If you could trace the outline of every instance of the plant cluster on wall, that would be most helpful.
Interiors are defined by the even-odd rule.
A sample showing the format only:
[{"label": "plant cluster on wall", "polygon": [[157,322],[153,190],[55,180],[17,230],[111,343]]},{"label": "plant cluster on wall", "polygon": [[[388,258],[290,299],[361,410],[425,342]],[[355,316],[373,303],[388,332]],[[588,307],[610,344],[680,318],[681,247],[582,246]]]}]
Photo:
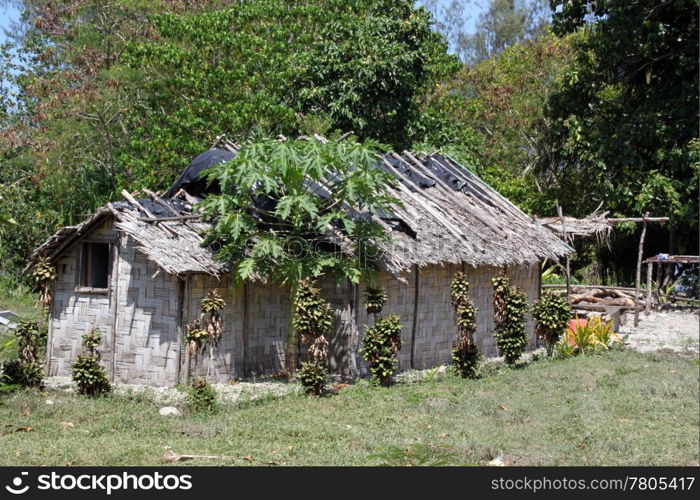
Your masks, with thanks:
[{"label": "plant cluster on wall", "polygon": [[302,363],[299,373],[300,380],[307,394],[319,396],[324,395],[327,370],[328,341],[325,336],[330,332],[333,324],[333,316],[329,304],[322,299],[319,288],[315,287],[311,279],[307,278],[298,283],[294,305],[293,327],[300,337],[301,343],[308,346],[310,361]]},{"label": "plant cluster on wall", "polygon": [[457,342],[452,352],[452,362],[459,375],[465,378],[477,378],[479,362],[481,355],[474,339],[474,335],[476,331],[476,314],[478,310],[469,296],[469,284],[463,272],[457,272],[450,285],[452,305],[455,313],[458,330]]},{"label": "plant cluster on wall", "polygon": [[519,287],[510,285],[509,279],[502,275],[491,279],[494,289],[493,299],[495,326],[494,336],[497,342],[500,354],[505,358],[506,363],[513,364],[519,359],[527,344],[527,336],[524,324],[524,317],[529,308],[527,296]]},{"label": "plant cluster on wall", "polygon": [[363,359],[369,363],[371,372],[376,382],[383,387],[391,385],[398,366],[397,358],[401,347],[401,330],[400,317],[395,314],[384,316],[379,316],[387,299],[387,293],[378,286],[371,285],[367,287],[364,293],[364,300],[365,308],[368,314],[374,314],[375,320],[374,325],[365,327],[362,351]]}]

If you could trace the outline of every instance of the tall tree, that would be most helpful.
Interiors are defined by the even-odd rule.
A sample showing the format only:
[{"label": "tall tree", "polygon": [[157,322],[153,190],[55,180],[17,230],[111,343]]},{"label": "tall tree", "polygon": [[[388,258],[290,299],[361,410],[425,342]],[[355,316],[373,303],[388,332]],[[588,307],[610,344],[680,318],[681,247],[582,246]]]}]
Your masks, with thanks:
[{"label": "tall tree", "polygon": [[672,217],[671,225],[678,234],[679,250],[696,253],[698,229],[697,209],[699,165],[698,160],[698,0],[641,0],[634,2],[622,0],[599,0],[595,2],[553,0],[553,30],[560,35],[581,29],[586,35],[576,43],[577,58],[574,66],[567,74],[560,89],[548,99],[546,115],[552,122],[547,139],[549,154],[540,158],[539,168],[557,190],[567,212],[583,216],[602,201],[613,211],[627,215],[638,215],[647,211]]},{"label": "tall tree", "polygon": [[23,0],[25,22],[18,35],[19,69],[9,75],[12,84],[1,89],[16,94],[12,99],[2,99],[0,142],[0,185],[11,217],[32,227],[33,234],[6,236],[0,256],[24,255],[55,226],[73,222],[127,188],[164,189],[192,157],[208,147],[220,133],[244,137],[258,128],[272,135],[330,131],[335,128],[352,129],[362,138],[376,138],[399,147],[408,144],[420,97],[446,72],[456,70],[456,58],[447,55],[444,40],[431,30],[428,11],[414,8],[411,1],[369,0],[252,0],[244,2],[233,0],[117,0],[111,3],[98,0]]},{"label": "tall tree", "polygon": [[445,149],[475,169],[492,185],[528,212],[542,214],[553,211],[554,207],[547,184],[538,181],[534,167],[540,157],[548,155],[548,144],[543,140],[550,124],[542,109],[548,99],[558,88],[557,84],[574,58],[573,39],[576,35],[560,38],[550,34],[537,41],[529,40],[505,49],[500,55],[472,67],[464,66],[455,77],[437,87],[424,106],[425,139],[431,146]]},{"label": "tall tree", "polygon": [[481,8],[482,4],[474,0],[451,0],[447,3],[436,0],[427,0],[420,3],[433,12],[435,29],[449,41],[451,49],[467,64],[474,65],[496,56],[508,47],[525,40],[537,39],[547,33],[550,16],[547,0],[488,0],[486,7],[476,18],[474,29],[470,29],[469,21],[474,12]]}]

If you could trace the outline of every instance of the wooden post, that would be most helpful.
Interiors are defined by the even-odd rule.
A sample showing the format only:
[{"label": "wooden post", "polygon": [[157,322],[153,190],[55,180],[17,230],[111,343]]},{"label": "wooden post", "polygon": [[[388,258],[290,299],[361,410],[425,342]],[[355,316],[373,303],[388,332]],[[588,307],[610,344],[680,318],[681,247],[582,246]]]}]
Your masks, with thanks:
[{"label": "wooden post", "polygon": [[[184,293],[185,295],[183,303],[184,309],[185,311],[183,317],[183,327],[185,328],[185,332],[189,316],[189,310],[191,290],[190,282],[191,278],[189,273],[187,273],[185,279],[185,289]],[[185,355],[184,378],[184,384],[187,385],[189,384],[190,376],[190,357],[189,348],[185,345]]]},{"label": "wooden post", "polygon": [[178,345],[178,358],[177,375],[176,377],[177,383],[182,383],[182,378],[183,352],[186,348],[184,340],[185,335],[184,314],[185,278],[177,278],[178,290],[177,298],[178,308],[178,314],[176,322]]},{"label": "wooden post", "polygon": [[417,331],[418,314],[419,304],[419,282],[420,284],[419,275],[419,269],[418,265],[414,265],[414,272],[415,276],[414,287],[415,285],[414,294],[414,303],[413,318],[411,336],[410,364],[411,369],[415,369],[415,343]]},{"label": "wooden post", "polygon": [[653,263],[648,261],[647,266],[647,279],[646,302],[646,306],[645,315],[649,315],[651,310],[652,294],[652,283]]},{"label": "wooden post", "polygon": [[643,248],[647,227],[647,219],[650,212],[646,212],[642,220],[642,232],[640,237],[636,273],[636,280],[635,303],[634,326],[638,326],[639,308],[638,304],[641,284],[641,270],[643,254]]},{"label": "wooden post", "polygon": [[112,258],[114,259],[111,272],[112,276],[111,286],[109,292],[110,306],[112,318],[110,337],[110,344],[111,356],[109,374],[111,382],[115,381],[116,362],[117,353],[116,352],[116,342],[118,325],[119,303],[119,272],[120,256],[121,238],[118,237],[112,249]]},{"label": "wooden post", "polygon": [[[567,300],[570,300],[570,258],[567,254],[566,261],[565,275],[566,279],[566,292]],[[562,208],[557,201],[557,210],[561,221],[564,240],[568,242],[565,221]]]},{"label": "wooden post", "polygon": [[249,288],[250,286],[248,281],[244,281],[242,288],[243,314],[242,321],[242,340],[243,362],[242,361],[243,369],[243,375],[244,377],[248,376],[248,347],[249,325]]}]

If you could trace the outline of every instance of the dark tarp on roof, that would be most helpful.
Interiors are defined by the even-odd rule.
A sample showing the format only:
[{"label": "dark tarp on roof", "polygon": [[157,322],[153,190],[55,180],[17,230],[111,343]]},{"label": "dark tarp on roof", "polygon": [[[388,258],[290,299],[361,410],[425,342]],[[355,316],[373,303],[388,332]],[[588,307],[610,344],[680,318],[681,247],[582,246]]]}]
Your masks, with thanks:
[{"label": "dark tarp on roof", "polygon": [[166,199],[172,197],[181,189],[187,191],[190,195],[202,198],[208,193],[218,193],[219,189],[218,185],[208,185],[207,181],[200,178],[200,174],[205,170],[219,164],[230,161],[234,158],[235,154],[227,149],[219,148],[213,148],[197,156],[183,171],[167,193],[163,195]]}]

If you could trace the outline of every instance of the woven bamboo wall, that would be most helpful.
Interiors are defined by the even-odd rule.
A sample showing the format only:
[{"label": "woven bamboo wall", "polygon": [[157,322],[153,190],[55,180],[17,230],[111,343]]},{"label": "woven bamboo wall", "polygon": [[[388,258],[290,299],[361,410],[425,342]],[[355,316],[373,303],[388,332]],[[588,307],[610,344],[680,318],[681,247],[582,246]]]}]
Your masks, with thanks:
[{"label": "woven bamboo wall", "polygon": [[212,364],[209,351],[190,358],[190,374],[205,377],[209,372],[209,377],[215,380],[224,381],[230,378],[282,372],[284,368],[284,358],[289,325],[289,315],[290,307],[288,288],[257,283],[249,283],[242,287],[234,288],[226,276],[220,280],[213,277],[204,275],[192,275],[190,279],[186,317],[185,322],[198,318],[201,312],[201,301],[211,289],[216,288],[226,301],[226,306],[222,315],[224,332]]},{"label": "woven bamboo wall", "polygon": [[[411,351],[414,317],[416,318],[415,339],[413,351],[413,368],[422,369],[450,362],[450,355],[457,333],[453,312],[451,307],[449,285],[454,273],[464,269],[456,265],[432,266],[421,269],[418,278],[418,300],[416,309],[416,273],[405,273],[401,275],[403,283],[387,273],[378,273],[378,283],[387,290],[388,298],[383,314],[399,314],[403,326],[401,350],[399,354],[399,371],[411,368]],[[489,267],[475,268],[465,265],[464,270],[471,285],[470,294],[478,310],[476,340],[482,353],[487,357],[498,356],[498,351],[493,335],[494,324],[492,299],[493,289],[491,278],[499,274],[501,269]],[[509,268],[507,274],[511,279],[512,284],[519,286],[526,292],[531,303],[539,296],[539,276],[537,267],[520,266]],[[361,303],[356,312],[356,323],[361,326],[372,323],[373,318],[368,318]],[[529,339],[529,349],[535,346],[534,325],[532,319],[528,314],[526,326]],[[363,375],[368,372],[364,363],[359,356],[358,370]],[[360,294],[364,293],[364,283],[360,287]]]},{"label": "woven bamboo wall", "polygon": [[145,383],[155,385],[173,385],[177,383],[180,366],[180,342],[177,325],[179,313],[178,289],[179,285],[177,278],[162,271],[142,253],[135,248],[133,240],[129,237],[124,237],[119,249],[116,316],[114,379],[119,381]]},{"label": "woven bamboo wall", "polygon": [[[102,333],[103,341],[101,351],[103,359],[111,359],[111,348],[110,335],[112,320],[109,293],[96,293],[80,291],[77,287],[78,283],[78,265],[80,245],[75,243],[55,262],[57,277],[54,286],[54,299],[49,326],[49,337],[47,341],[47,375],[70,375],[70,365],[81,350],[82,335],[94,327],[98,327]],[[104,223],[85,236],[81,241],[110,243],[116,239],[116,233],[112,227],[111,220],[107,219]],[[114,279],[110,284],[110,294],[113,287]],[[112,278],[116,277],[112,271]]]}]

